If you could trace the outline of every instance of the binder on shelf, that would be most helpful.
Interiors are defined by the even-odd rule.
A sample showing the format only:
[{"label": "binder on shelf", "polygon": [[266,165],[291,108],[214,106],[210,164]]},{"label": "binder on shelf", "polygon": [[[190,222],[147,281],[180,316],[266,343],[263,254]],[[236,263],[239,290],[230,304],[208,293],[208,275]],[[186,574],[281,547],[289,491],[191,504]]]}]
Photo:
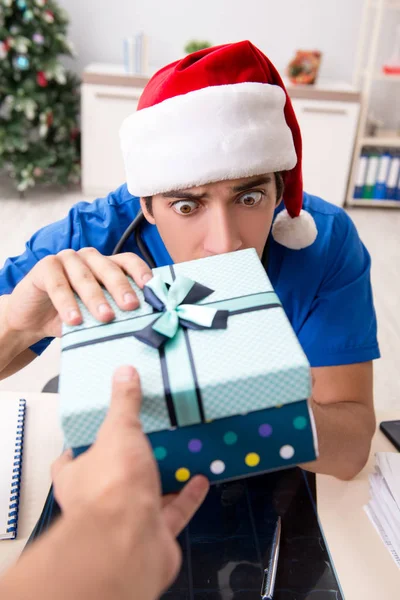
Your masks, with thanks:
[{"label": "binder on shelf", "polygon": [[354,196],[355,199],[361,199],[363,196],[363,190],[366,179],[366,176],[368,164],[368,156],[366,152],[362,152],[361,157],[360,155],[359,160],[355,183]]},{"label": "binder on shelf", "polygon": [[365,184],[363,189],[362,199],[373,199],[375,185],[377,180],[379,164],[379,156],[376,152],[370,154],[368,159],[368,163]]},{"label": "binder on shelf", "polygon": [[384,152],[379,158],[379,164],[376,183],[374,187],[373,198],[377,200],[385,200],[387,197],[387,181],[392,157],[389,152]]},{"label": "binder on shelf", "polygon": [[388,176],[387,183],[387,191],[386,195],[388,200],[395,200],[398,195],[398,189],[400,173],[400,155],[396,153],[392,158]]}]

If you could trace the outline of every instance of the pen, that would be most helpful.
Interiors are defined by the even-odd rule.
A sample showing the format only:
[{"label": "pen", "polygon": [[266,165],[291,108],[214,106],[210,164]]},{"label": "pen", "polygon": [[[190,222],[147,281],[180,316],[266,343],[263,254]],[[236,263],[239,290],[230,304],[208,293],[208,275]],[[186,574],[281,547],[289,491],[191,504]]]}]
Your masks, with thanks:
[{"label": "pen", "polygon": [[264,573],[261,591],[261,600],[272,600],[274,591],[275,582],[279,555],[281,531],[281,517],[278,517],[277,523],[275,529],[272,544],[272,548],[268,566],[264,571]]}]

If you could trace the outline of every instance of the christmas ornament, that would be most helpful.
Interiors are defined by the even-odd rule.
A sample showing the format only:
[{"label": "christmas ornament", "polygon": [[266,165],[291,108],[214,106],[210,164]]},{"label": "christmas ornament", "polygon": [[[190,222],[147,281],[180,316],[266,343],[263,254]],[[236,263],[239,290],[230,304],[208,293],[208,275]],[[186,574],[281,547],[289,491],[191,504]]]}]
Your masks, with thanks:
[{"label": "christmas ornament", "polygon": [[54,23],[54,14],[50,11],[46,10],[43,15],[43,19],[48,23],[50,24]]},{"label": "christmas ornament", "polygon": [[33,175],[38,178],[42,176],[43,174],[43,169],[42,169],[39,167],[35,167],[33,171]]},{"label": "christmas ornament", "polygon": [[3,0],[3,5],[6,7],[11,7],[11,6],[13,2],[13,0]]},{"label": "christmas ornament", "polygon": [[70,132],[70,137],[71,141],[75,141],[79,135],[80,131],[79,132],[79,128],[75,127]]},{"label": "christmas ornament", "polygon": [[18,26],[14,25],[13,24],[10,28],[10,33],[15,36],[16,35],[20,32],[18,31],[20,31]]},{"label": "christmas ornament", "polygon": [[43,87],[47,87],[48,83],[48,81],[44,72],[42,71],[41,71],[37,73],[36,80],[39,86],[45,88]]},{"label": "christmas ornament", "polygon": [[17,5],[20,10],[25,10],[27,8],[26,1],[24,0],[17,0]]},{"label": "christmas ornament", "polygon": [[35,4],[40,7],[42,7],[46,4],[46,0],[35,0]]},{"label": "christmas ornament", "polygon": [[4,119],[5,120],[9,120],[10,118],[14,103],[14,97],[11,95],[7,95],[4,99],[2,103],[0,105],[0,118]]},{"label": "christmas ornament", "polygon": [[34,15],[32,11],[30,10],[26,10],[23,15],[23,21],[26,22],[31,22],[34,17]]},{"label": "christmas ornament", "polygon": [[39,134],[41,138],[45,138],[46,137],[48,132],[48,128],[46,124],[44,123],[42,123],[39,128]]},{"label": "christmas ornament", "polygon": [[2,60],[6,57],[8,53],[8,49],[5,42],[0,42],[0,60]]},{"label": "christmas ornament", "polygon": [[17,52],[23,54],[27,54],[30,43],[30,39],[23,37],[19,37],[15,39],[14,43],[14,47]]},{"label": "christmas ornament", "polygon": [[40,123],[39,130],[39,134],[41,138],[45,138],[47,136],[49,128],[51,125],[53,121],[53,116],[52,111],[48,111],[40,114],[40,118],[39,119]]},{"label": "christmas ornament", "polygon": [[43,45],[45,40],[44,36],[40,33],[35,33],[32,38],[35,44],[36,43],[38,45]]},{"label": "christmas ornament", "polygon": [[28,69],[30,64],[29,60],[26,56],[22,55],[21,55],[14,57],[13,63],[16,68],[22,71],[24,71]]},{"label": "christmas ornament", "polygon": [[24,107],[25,116],[26,116],[28,120],[32,120],[35,118],[36,114],[37,106],[36,102],[31,99],[27,99],[25,102]]}]

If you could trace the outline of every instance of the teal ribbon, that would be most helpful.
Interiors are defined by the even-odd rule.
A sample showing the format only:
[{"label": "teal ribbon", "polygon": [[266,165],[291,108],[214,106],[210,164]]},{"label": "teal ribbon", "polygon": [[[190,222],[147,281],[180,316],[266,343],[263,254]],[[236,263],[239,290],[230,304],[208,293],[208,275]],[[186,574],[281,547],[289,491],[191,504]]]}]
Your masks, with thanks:
[{"label": "teal ribbon", "polygon": [[165,283],[159,275],[155,275],[146,285],[150,288],[157,297],[164,305],[164,311],[158,319],[153,323],[152,328],[157,332],[171,339],[175,336],[179,328],[179,318],[184,320],[206,328],[210,328],[217,312],[217,309],[205,306],[190,304],[181,304],[188,295],[196,283],[192,280],[182,275],[178,275],[168,290]]}]

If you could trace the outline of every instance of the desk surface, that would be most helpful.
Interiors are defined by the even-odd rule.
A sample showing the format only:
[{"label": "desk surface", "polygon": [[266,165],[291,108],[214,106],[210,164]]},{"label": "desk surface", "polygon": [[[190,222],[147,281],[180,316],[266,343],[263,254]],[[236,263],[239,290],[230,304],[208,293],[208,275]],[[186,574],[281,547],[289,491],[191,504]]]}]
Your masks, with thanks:
[{"label": "desk surface", "polygon": [[[375,600],[383,597],[387,600],[397,600],[399,596],[400,573],[393,559],[373,527],[363,509],[369,498],[368,476],[373,470],[375,451],[394,451],[393,445],[377,430],[374,440],[369,462],[363,471],[352,482],[343,482],[328,476],[317,475],[317,496],[319,516],[322,526],[346,600]],[[58,420],[58,396],[54,394],[18,394],[27,400],[27,411],[25,435],[23,472],[18,536],[18,540],[0,541],[0,573],[6,569],[20,554],[40,514],[50,486],[50,466],[53,461],[62,451],[62,438]],[[400,418],[400,411],[378,415],[378,423],[382,420]],[[0,392],[0,402],[16,396],[15,392]]]}]

